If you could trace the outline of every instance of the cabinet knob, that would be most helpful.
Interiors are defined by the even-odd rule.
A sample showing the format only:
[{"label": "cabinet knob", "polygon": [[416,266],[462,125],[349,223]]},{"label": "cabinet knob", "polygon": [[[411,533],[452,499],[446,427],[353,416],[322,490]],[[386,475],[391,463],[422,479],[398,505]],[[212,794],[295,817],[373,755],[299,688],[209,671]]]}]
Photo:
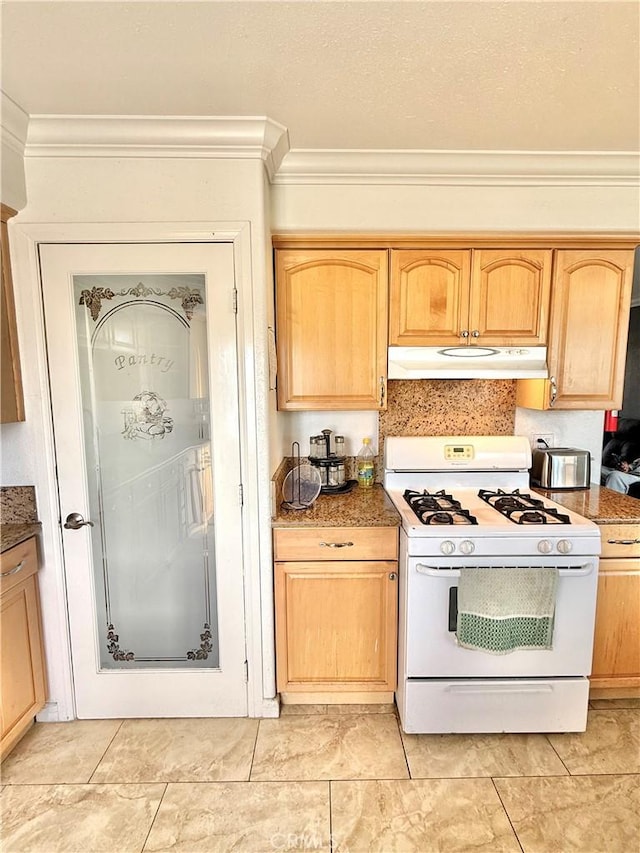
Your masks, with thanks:
[{"label": "cabinet knob", "polygon": [[397,578],[397,573],[393,572],[392,571],[389,575],[389,579],[393,581],[395,581]]},{"label": "cabinet knob", "polygon": [[460,332],[460,337],[465,339],[469,337],[469,332],[468,330],[464,330]]},{"label": "cabinet knob", "polygon": [[479,338],[480,334],[479,330],[473,330],[471,334],[473,338]]}]

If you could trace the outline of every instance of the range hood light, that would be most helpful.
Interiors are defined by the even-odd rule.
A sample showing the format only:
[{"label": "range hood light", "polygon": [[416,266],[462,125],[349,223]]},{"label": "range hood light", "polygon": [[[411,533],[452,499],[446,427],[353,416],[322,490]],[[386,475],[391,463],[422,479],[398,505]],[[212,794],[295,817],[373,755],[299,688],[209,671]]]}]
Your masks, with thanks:
[{"label": "range hood light", "polygon": [[443,348],[431,347],[388,347],[388,379],[423,379],[427,378],[444,379],[474,379],[548,378],[548,370],[546,360],[546,347],[509,347],[456,346]]}]

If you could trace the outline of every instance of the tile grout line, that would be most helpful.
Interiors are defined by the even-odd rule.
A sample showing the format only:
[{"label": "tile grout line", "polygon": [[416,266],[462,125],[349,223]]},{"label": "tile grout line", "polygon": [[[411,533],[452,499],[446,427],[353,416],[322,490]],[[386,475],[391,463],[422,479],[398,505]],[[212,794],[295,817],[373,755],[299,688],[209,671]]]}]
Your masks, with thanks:
[{"label": "tile grout line", "polygon": [[547,741],[549,745],[556,755],[569,776],[573,775],[568,767],[558,752],[549,738],[548,734],[545,733],[544,736]]},{"label": "tile grout line", "polygon": [[[524,849],[520,840],[516,829],[514,826],[510,816],[501,796],[496,784],[496,779],[490,776],[494,789],[513,832],[517,842],[522,852],[524,853]],[[516,778],[522,778],[521,776]]]},{"label": "tile grout line", "polygon": [[164,782],[164,790],[159,800],[158,805],[151,821],[149,828],[142,845],[140,849],[140,853],[143,853],[152,830],[154,824],[157,817],[167,791],[169,782]]},{"label": "tile grout line", "polygon": [[247,780],[247,782],[256,781],[251,779],[255,757],[256,750],[260,727],[262,720],[258,718],[258,724],[256,728],[256,732],[253,747]]},{"label": "tile grout line", "polygon": [[125,721],[126,720],[122,719],[118,727],[107,745],[104,750],[100,758],[94,768],[87,781],[87,784],[91,784],[94,776],[97,770],[104,758],[107,752],[113,743],[115,739],[120,732]]},{"label": "tile grout line", "polygon": [[413,778],[410,767],[408,759],[404,740],[402,734],[399,718],[400,717],[396,716],[396,721],[398,728],[399,735],[404,757],[408,775],[409,780]]},{"label": "tile grout line", "polygon": [[332,800],[333,790],[332,791],[333,780],[329,780],[328,784],[329,786],[329,847],[330,853],[335,853],[334,847],[333,826],[332,804]]}]

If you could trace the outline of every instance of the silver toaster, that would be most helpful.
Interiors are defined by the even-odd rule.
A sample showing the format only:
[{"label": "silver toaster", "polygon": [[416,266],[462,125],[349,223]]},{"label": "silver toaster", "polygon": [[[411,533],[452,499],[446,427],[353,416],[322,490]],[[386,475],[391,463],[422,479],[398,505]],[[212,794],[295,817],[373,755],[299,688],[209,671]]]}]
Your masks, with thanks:
[{"label": "silver toaster", "polygon": [[572,448],[553,447],[532,450],[532,466],[530,470],[531,483],[545,489],[585,489],[590,487],[590,455],[588,451]]}]

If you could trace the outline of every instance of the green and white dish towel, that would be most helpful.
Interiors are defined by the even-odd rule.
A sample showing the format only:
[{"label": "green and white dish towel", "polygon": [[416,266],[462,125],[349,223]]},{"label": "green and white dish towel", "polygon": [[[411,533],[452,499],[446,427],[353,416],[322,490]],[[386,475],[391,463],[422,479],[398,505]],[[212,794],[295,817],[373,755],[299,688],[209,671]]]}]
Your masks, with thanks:
[{"label": "green and white dish towel", "polygon": [[457,641],[460,646],[499,655],[519,650],[552,650],[558,571],[555,567],[538,568],[461,568],[458,593]]}]

